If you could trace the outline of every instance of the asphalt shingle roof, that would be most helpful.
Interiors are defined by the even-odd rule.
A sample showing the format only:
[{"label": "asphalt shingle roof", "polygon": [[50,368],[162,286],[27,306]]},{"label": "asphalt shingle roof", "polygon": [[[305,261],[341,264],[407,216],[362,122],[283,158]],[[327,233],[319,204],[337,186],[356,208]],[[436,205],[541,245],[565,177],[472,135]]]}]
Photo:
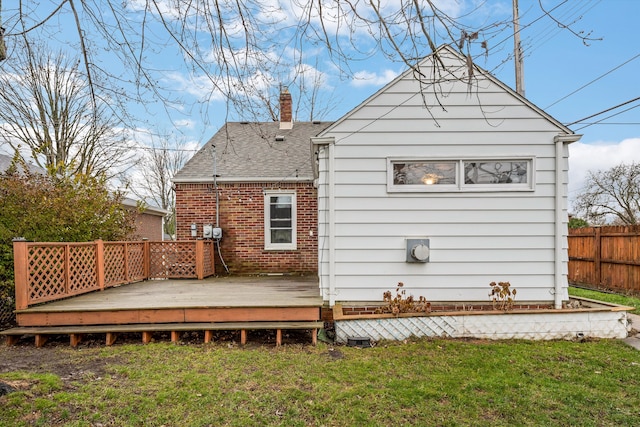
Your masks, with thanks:
[{"label": "asphalt shingle roof", "polygon": [[317,135],[331,124],[331,122],[295,122],[292,129],[280,129],[278,122],[257,123],[253,122],[230,122],[225,125],[196,153],[174,177],[173,182],[205,182],[213,180],[214,170],[213,148],[215,145],[217,177],[221,181],[290,180],[294,179],[307,180],[313,179],[311,142],[310,138]]},{"label": "asphalt shingle roof", "polygon": [[[0,154],[0,172],[3,172],[9,169],[13,161],[13,156],[6,155],[4,154]],[[30,163],[26,163],[27,168],[33,173],[46,174],[47,172],[46,170]],[[17,167],[19,172],[23,171],[22,165],[18,164]]]}]

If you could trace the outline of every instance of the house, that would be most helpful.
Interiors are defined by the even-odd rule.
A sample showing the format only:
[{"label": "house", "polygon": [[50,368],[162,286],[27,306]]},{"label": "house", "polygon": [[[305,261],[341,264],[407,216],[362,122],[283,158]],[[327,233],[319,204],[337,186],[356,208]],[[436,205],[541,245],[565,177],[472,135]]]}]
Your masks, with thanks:
[{"label": "house", "polygon": [[135,217],[134,222],[135,228],[131,240],[142,240],[160,241],[165,240],[164,231],[164,219],[168,212],[158,207],[149,205],[143,205],[143,209],[139,212],[139,202],[133,199],[128,198],[124,198],[122,204],[124,208],[135,212]]},{"label": "house", "polygon": [[567,212],[568,144],[579,139],[572,131],[482,69],[472,66],[455,49],[445,46],[388,84],[334,123],[294,123],[284,114],[281,123],[227,123],[175,177],[179,240],[201,236],[206,223],[220,226],[223,234],[221,252],[232,272],[301,272],[318,273],[320,291],[327,306],[380,306],[384,293],[402,282],[407,292],[438,303],[489,302],[490,282],[511,282],[519,303],[560,307],[568,298],[567,271]]},{"label": "house", "polygon": [[322,296],[328,304],[379,305],[384,292],[403,282],[408,293],[439,302],[487,302],[490,282],[509,282],[517,291],[517,302],[551,304],[559,309],[568,298],[567,271],[567,210],[568,144],[578,140],[579,136],[482,69],[468,66],[466,58],[447,46],[438,49],[438,60],[431,54],[416,67],[405,72],[312,139],[319,158],[319,271]]},{"label": "house", "polygon": [[[159,258],[151,250],[137,251],[150,260],[137,263],[140,271],[177,270],[190,269],[202,278],[217,249],[219,262],[232,273],[310,273],[319,277],[287,278],[236,277],[237,281],[217,279],[194,286],[172,283],[154,295],[164,301],[150,310],[146,301],[122,309],[90,310],[49,311],[28,306],[71,295],[76,287],[50,285],[49,275],[36,282],[28,269],[42,266],[28,262],[28,254],[37,247],[17,241],[16,307],[20,326],[77,326],[66,330],[76,345],[85,324],[102,325],[111,344],[117,331],[143,328],[143,342],[149,342],[152,331],[169,330],[174,341],[182,330],[205,328],[205,343],[211,339],[211,328],[241,329],[240,342],[245,342],[247,329],[274,328],[279,343],[283,328],[311,329],[313,338],[324,320],[333,320],[336,342],[362,344],[369,339],[405,339],[411,336],[441,336],[489,339],[543,339],[626,338],[629,308],[573,298],[566,310],[560,310],[568,299],[567,214],[568,147],[579,136],[449,47],[442,47],[334,123],[293,123],[289,93],[280,94],[281,123],[227,123],[175,176],[178,241],[160,245]],[[423,316],[361,315],[383,305],[383,294],[400,282],[409,293],[445,308]],[[475,307],[489,302],[490,282],[509,282],[517,291],[516,308],[539,308],[543,310],[481,311]],[[52,329],[35,333],[37,346]],[[10,343],[29,330],[13,329]],[[36,249],[49,259],[47,244]],[[103,274],[106,268],[80,263]],[[66,278],[87,277],[83,274],[62,274]],[[92,281],[92,286],[104,286],[105,279]],[[191,293],[189,298],[175,298],[176,293]],[[119,295],[130,304],[129,291]],[[159,268],[143,268],[155,260]],[[105,317],[114,323],[104,326]]]},{"label": "house", "polygon": [[173,178],[176,200],[177,240],[219,237],[221,233],[217,271],[223,271],[223,267],[236,274],[260,273],[317,273],[317,192],[314,186],[313,155],[310,139],[331,124],[323,122],[293,122],[291,94],[284,90],[280,97],[281,122],[231,122],[224,125]]}]

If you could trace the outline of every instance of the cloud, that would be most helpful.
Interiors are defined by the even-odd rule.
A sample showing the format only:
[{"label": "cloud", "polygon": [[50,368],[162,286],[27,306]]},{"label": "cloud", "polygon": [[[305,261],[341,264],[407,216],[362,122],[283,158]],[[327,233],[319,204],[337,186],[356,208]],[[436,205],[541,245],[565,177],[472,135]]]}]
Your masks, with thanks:
[{"label": "cloud", "polygon": [[587,144],[579,142],[574,143],[569,146],[569,199],[572,200],[583,190],[588,171],[606,170],[618,164],[635,162],[640,164],[640,138],[629,138],[618,143],[612,142],[599,142]]},{"label": "cloud", "polygon": [[183,119],[179,120],[176,120],[174,123],[176,127],[183,127],[189,129],[194,129],[196,124],[197,123],[193,120],[189,119]]},{"label": "cloud", "polygon": [[398,73],[392,70],[387,69],[378,74],[373,72],[367,71],[359,71],[354,74],[354,78],[351,83],[351,85],[356,87],[371,86],[381,86],[389,82],[397,77]]},{"label": "cloud", "polygon": [[293,81],[298,80],[302,80],[302,84],[298,84],[303,87],[310,90],[315,85],[324,89],[331,89],[328,84],[329,76],[311,65],[302,63],[297,65],[294,70],[290,74],[290,79]]}]

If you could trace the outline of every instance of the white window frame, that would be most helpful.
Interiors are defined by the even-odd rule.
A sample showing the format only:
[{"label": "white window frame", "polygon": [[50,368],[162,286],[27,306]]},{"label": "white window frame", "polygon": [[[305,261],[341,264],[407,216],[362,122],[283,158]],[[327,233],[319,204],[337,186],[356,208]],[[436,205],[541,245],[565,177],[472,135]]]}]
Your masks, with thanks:
[{"label": "white window frame", "polygon": [[[273,191],[264,191],[264,236],[265,242],[264,246],[265,250],[297,250],[297,210],[296,191],[289,191],[275,190]],[[291,196],[291,219],[292,241],[291,243],[271,243],[271,230],[270,211],[271,205],[270,201],[272,196]]]},{"label": "white window frame", "polygon": [[[482,157],[478,157],[436,158],[387,158],[387,192],[392,193],[416,193],[469,192],[510,192],[535,191],[535,180],[536,160],[535,156],[500,156]],[[528,162],[527,183],[497,183],[475,184],[465,184],[464,179],[464,165],[469,162]],[[437,163],[456,162],[456,182],[453,184],[437,184],[433,185],[421,184],[394,184],[394,171],[393,166],[397,163],[419,163],[422,162],[427,163],[432,162]]]}]

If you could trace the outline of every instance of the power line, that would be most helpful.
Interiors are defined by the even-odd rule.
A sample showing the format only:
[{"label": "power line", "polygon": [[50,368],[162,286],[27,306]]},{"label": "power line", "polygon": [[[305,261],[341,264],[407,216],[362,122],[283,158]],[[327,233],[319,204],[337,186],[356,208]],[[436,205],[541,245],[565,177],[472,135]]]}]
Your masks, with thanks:
[{"label": "power line", "polygon": [[[600,0],[599,0],[590,6],[590,3],[584,1],[573,5],[559,17],[559,20],[563,22],[573,19],[573,21],[565,25],[567,28],[581,20],[585,14],[599,4]],[[540,32],[540,35],[536,38],[538,42],[536,46],[532,46],[527,51],[527,57],[531,55],[537,50],[563,31],[563,27],[555,23],[551,23]],[[578,14],[577,18],[572,19]]]},{"label": "power line", "polygon": [[[634,126],[640,125],[640,122],[614,122],[600,123],[600,121],[596,121],[594,122],[584,122],[581,124],[590,125],[598,124],[603,125],[636,125]],[[627,110],[624,111],[628,111],[628,108]]]},{"label": "power line", "polygon": [[[597,113],[591,115],[579,120],[566,124],[566,126],[570,126],[584,121],[597,116],[613,110],[618,108],[636,101],[640,100],[640,97],[636,97],[636,98],[629,100],[617,105],[601,111]],[[629,110],[624,110],[627,111]]]},{"label": "power line", "polygon": [[[139,145],[135,147],[132,148],[150,151],[162,151],[183,152],[197,152],[201,149],[197,148],[192,149],[182,148],[159,148]],[[120,148],[131,148],[133,147],[117,147]]]},{"label": "power line", "polygon": [[613,72],[630,62],[640,57],[640,53],[619,65],[606,72],[600,76],[577,89],[561,98],[544,108],[545,110],[553,106],[588,86]]},{"label": "power line", "polygon": [[[543,18],[548,15],[548,13],[552,12],[567,2],[569,0],[564,0],[546,13],[544,13],[527,24],[525,25],[521,25],[519,29],[520,34],[524,30]],[[509,34],[508,36],[490,47],[487,51],[487,53],[495,49],[502,44],[509,40],[513,38],[513,34]],[[484,53],[476,55],[476,58],[486,54]]]},{"label": "power line", "polygon": [[612,117],[614,117],[621,114],[636,108],[640,107],[640,104],[633,106],[621,111],[614,114],[608,116],[595,122],[588,124],[577,129],[575,130],[577,131],[585,128],[592,125],[597,124]]}]

